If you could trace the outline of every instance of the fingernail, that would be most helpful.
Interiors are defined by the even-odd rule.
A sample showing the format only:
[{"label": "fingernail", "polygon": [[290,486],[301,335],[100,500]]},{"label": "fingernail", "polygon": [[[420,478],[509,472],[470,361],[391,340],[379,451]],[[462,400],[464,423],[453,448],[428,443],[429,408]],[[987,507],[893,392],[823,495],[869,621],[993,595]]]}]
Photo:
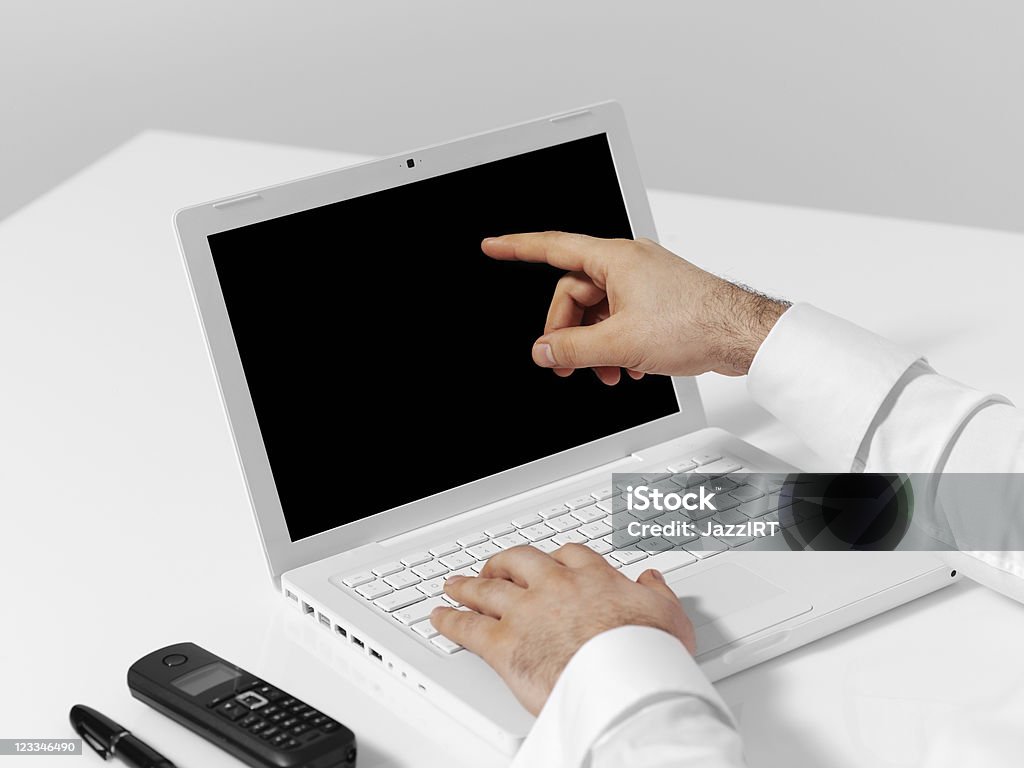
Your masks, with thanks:
[{"label": "fingernail", "polygon": [[665,584],[666,582],[664,577],[662,573],[655,569],[651,569],[651,573],[654,578],[661,583]]},{"label": "fingernail", "polygon": [[497,245],[501,245],[503,243],[503,239],[500,237],[486,237],[482,242],[483,246]]},{"label": "fingernail", "polygon": [[553,367],[556,365],[550,345],[546,343],[539,343],[534,345],[533,350],[533,359],[536,364],[545,367]]}]

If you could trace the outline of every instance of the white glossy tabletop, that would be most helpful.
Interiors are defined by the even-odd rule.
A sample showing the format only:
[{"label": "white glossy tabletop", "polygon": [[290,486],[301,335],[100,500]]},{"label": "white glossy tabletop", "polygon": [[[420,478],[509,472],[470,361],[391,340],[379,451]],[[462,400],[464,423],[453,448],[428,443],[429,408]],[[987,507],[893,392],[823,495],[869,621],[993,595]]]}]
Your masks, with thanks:
[{"label": "white glossy tabletop", "polygon": [[[0,568],[6,597],[0,646],[0,738],[70,737],[66,714],[73,703],[94,705],[158,748],[181,768],[240,764],[129,696],[124,673],[137,657],[169,643],[192,640],[264,677],[349,725],[359,737],[361,766],[491,766],[508,762],[458,725],[285,605],[271,588],[174,237],[170,216],[181,206],[344,165],[357,158],[334,153],[151,131],[136,138],[0,224]],[[812,301],[921,351],[943,372],[1024,402],[1024,380],[1019,345],[1024,236],[665,193],[650,193],[663,243],[702,265],[779,295]],[[752,766],[913,766],[929,733],[960,712],[975,711],[1007,681],[1005,664],[1024,644],[1024,607],[964,581],[956,586],[723,681],[718,687],[738,714]],[[742,380],[708,378],[701,383],[710,420],[807,469],[823,466],[781,426],[747,399]],[[0,766],[66,764],[66,757],[0,758]]]}]

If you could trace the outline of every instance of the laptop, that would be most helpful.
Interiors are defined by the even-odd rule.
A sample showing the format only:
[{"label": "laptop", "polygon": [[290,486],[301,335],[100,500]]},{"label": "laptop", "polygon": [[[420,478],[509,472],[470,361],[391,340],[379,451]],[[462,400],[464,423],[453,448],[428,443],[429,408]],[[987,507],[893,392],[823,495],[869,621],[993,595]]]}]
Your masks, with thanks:
[{"label": "laptop", "polygon": [[176,213],[178,238],[273,582],[288,603],[370,665],[377,665],[505,752],[514,752],[533,721],[484,661],[435,632],[428,618],[432,607],[451,603],[442,590],[451,573],[476,574],[492,554],[522,544],[549,552],[568,542],[583,542],[632,579],[649,566],[661,568],[697,627],[698,661],[712,680],[721,678],[949,584],[956,576],[931,553],[781,553],[757,547],[758,539],[701,537],[665,545],[616,547],[612,542],[613,473],[633,473],[659,483],[675,473],[696,472],[725,484],[719,498],[736,502],[714,514],[719,522],[776,515],[777,489],[759,484],[754,473],[790,472],[793,468],[722,430],[708,426],[694,379],[650,376],[608,387],[586,370],[564,379],[534,365],[529,351],[542,326],[558,271],[543,265],[491,261],[479,251],[482,237],[520,231],[564,230],[604,237],[657,237],[621,108],[609,102],[191,207]]}]

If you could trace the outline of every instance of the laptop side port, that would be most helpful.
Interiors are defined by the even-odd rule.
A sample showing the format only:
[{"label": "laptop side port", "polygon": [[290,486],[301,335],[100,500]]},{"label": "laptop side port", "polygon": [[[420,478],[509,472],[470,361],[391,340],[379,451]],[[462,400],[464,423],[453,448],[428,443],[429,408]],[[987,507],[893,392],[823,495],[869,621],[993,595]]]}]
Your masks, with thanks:
[{"label": "laptop side port", "polygon": [[314,607],[303,600],[301,604],[302,612],[305,614],[314,614]]},{"label": "laptop side port", "polygon": [[354,635],[350,637],[352,643],[360,648],[364,648],[365,646],[363,641]]},{"label": "laptop side port", "polygon": [[329,617],[321,613],[318,613],[318,619],[320,624],[326,627],[330,628],[331,624],[331,621]]},{"label": "laptop side port", "polygon": [[339,625],[335,625],[335,630],[338,635],[344,638],[347,637],[348,634],[346,629]]},{"label": "laptop side port", "polygon": [[285,589],[285,593],[286,597],[290,600],[297,603],[298,599],[297,595],[290,590]]},{"label": "laptop side port", "polygon": [[382,662],[382,655],[376,650],[370,647],[369,651],[371,656],[377,660]]}]

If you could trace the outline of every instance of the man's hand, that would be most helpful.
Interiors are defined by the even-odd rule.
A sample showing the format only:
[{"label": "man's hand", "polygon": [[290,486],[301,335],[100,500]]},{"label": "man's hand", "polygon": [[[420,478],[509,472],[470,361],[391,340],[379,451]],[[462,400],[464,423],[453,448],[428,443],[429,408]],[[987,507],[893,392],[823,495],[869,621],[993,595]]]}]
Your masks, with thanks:
[{"label": "man's hand", "polygon": [[678,638],[691,654],[695,651],[694,631],[678,600],[657,570],[644,571],[635,583],[621,574],[590,548],[577,544],[567,544],[550,555],[528,546],[515,547],[491,557],[478,577],[449,577],[444,591],[470,609],[435,608],[430,617],[438,631],[478,655],[497,671],[527,710],[538,715],[566,664],[581,646],[596,635],[618,626],[639,625],[659,628]]},{"label": "man's hand", "polygon": [[771,299],[707,273],[649,240],[608,240],[558,232],[544,232],[488,238],[482,242],[482,250],[493,259],[543,262],[568,271],[558,283],[549,309],[543,335],[534,343],[533,361],[566,377],[576,368],[591,367],[605,384],[617,384],[623,367],[636,379],[646,373],[693,376],[710,370],[727,375],[745,375],[762,341],[789,304]]}]

